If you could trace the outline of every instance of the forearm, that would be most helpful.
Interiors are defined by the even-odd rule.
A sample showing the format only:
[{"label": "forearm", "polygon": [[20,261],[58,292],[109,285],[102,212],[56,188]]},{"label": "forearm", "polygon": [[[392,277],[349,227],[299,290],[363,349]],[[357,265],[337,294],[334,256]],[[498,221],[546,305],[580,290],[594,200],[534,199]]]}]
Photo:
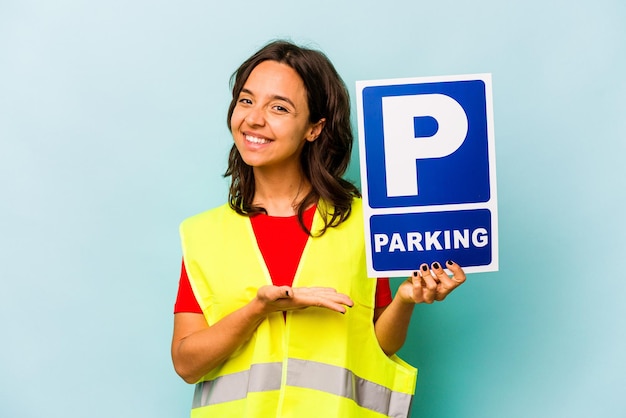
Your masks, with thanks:
[{"label": "forearm", "polygon": [[[185,329],[185,325],[181,325],[182,318],[175,317],[175,335],[172,346],[172,357],[175,370],[187,383],[195,383],[204,375],[224,362],[232,353],[249,339],[267,315],[258,299],[253,299],[250,303],[226,316],[212,326],[208,327],[205,322],[203,327],[188,333]],[[177,324],[179,329],[179,334],[177,339]]]},{"label": "forearm", "polygon": [[176,372],[188,383],[193,383],[222,363],[238,348],[247,341],[269,313],[312,307],[325,308],[345,314],[346,306],[352,306],[354,302],[347,296],[329,288],[292,288],[285,286],[266,285],[258,289],[257,295],[250,303],[228,315],[209,327],[201,314],[189,313],[180,313],[175,315],[174,324],[174,333],[172,341],[172,358]]},{"label": "forearm", "polygon": [[403,302],[397,294],[391,303],[382,313],[375,322],[375,332],[380,346],[385,353],[390,356],[396,353],[402,346],[405,342],[411,317],[414,309],[415,304]]}]

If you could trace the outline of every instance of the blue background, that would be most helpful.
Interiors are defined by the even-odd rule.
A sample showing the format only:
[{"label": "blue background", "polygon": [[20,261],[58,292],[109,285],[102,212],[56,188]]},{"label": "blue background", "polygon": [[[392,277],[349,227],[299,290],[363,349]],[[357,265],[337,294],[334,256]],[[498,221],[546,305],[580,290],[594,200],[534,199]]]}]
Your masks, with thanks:
[{"label": "blue background", "polygon": [[[239,63],[272,37],[285,37],[322,48],[334,62],[353,93],[356,80],[489,72],[493,73],[500,232],[500,272],[470,276],[467,283],[443,303],[417,307],[402,356],[420,368],[413,416],[433,418],[624,417],[626,413],[626,317],[624,263],[626,253],[625,190],[626,3],[617,0],[549,1],[393,1],[239,2],[161,1],[3,0],[0,4],[0,317],[3,333],[0,348],[0,417],[187,417],[193,390],[173,373],[169,356],[173,305],[180,265],[177,224],[185,217],[225,201],[227,182],[221,178],[231,141],[225,125],[229,76]],[[358,182],[356,158],[348,176]]]},{"label": "blue background", "polygon": [[[451,82],[430,82],[422,84],[410,84],[375,86],[370,86],[363,89],[364,140],[366,149],[367,173],[369,196],[369,203],[372,208],[380,208],[486,202],[490,199],[486,100],[485,83],[481,80]],[[443,94],[457,101],[464,111],[468,121],[468,128],[465,140],[456,151],[445,157],[419,159],[415,161],[417,169],[418,195],[388,197],[387,193],[383,123],[382,98],[389,97],[421,94]],[[424,118],[415,118],[413,123],[416,138],[428,124],[418,121]]]}]

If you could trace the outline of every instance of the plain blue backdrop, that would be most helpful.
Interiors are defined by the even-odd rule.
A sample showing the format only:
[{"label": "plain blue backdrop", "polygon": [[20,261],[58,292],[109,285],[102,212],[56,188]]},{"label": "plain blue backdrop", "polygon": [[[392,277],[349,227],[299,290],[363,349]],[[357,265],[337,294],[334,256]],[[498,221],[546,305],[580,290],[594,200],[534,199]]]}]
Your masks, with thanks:
[{"label": "plain blue backdrop", "polygon": [[[271,39],[283,37],[324,50],[333,61],[353,93],[355,80],[479,73],[493,73],[499,207],[500,272],[475,275],[444,303],[417,307],[402,356],[420,369],[413,417],[435,418],[626,417],[626,319],[624,264],[626,252],[625,192],[626,110],[626,3],[618,0],[548,1],[317,1],[313,2],[203,1],[163,1],[0,0],[0,283],[0,417],[187,417],[193,390],[174,374],[169,355],[173,305],[181,263],[177,226],[183,218],[226,201],[227,182],[222,177],[231,140],[225,125],[229,77],[242,60]],[[347,177],[359,182],[356,157]]]}]

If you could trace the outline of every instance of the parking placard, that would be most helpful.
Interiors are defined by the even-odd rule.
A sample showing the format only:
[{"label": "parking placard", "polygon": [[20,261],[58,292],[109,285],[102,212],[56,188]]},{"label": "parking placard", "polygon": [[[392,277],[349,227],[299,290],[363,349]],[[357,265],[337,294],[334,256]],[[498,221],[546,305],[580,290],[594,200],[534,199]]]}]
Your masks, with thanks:
[{"label": "parking placard", "polygon": [[370,277],[408,276],[423,263],[454,261],[463,267],[467,273],[498,271],[498,230],[492,88],[490,74],[467,75],[359,81],[356,85],[360,163],[364,211],[368,273]]}]

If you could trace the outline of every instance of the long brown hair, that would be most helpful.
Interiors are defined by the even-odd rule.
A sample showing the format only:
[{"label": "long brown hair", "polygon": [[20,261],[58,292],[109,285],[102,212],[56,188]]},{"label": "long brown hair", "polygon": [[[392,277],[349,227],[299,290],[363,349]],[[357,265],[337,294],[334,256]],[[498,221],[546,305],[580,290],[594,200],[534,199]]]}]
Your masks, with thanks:
[{"label": "long brown hair", "polygon": [[[356,186],[342,178],[349,164],[353,142],[353,135],[350,120],[350,103],[348,90],[331,62],[322,52],[298,46],[288,41],[279,40],[267,44],[243,63],[231,76],[232,98],[228,111],[227,124],[231,131],[231,118],[240,93],[251,72],[261,62],[270,60],[288,65],[296,71],[302,80],[306,89],[309,112],[309,122],[315,123],[325,117],[325,123],[321,133],[315,141],[306,141],[301,154],[301,164],[304,174],[313,187],[299,204],[297,212],[299,223],[307,233],[312,234],[303,224],[303,214],[305,209],[322,198],[328,205],[319,208],[328,212],[321,214],[325,224],[319,235],[323,234],[327,228],[337,226],[350,216],[353,197],[360,197],[360,193]],[[255,185],[253,169],[243,161],[235,145],[231,149],[225,177],[231,176],[231,183],[229,191],[229,206],[240,214],[249,216],[258,213],[266,213],[265,209],[252,204],[255,192]]]}]

